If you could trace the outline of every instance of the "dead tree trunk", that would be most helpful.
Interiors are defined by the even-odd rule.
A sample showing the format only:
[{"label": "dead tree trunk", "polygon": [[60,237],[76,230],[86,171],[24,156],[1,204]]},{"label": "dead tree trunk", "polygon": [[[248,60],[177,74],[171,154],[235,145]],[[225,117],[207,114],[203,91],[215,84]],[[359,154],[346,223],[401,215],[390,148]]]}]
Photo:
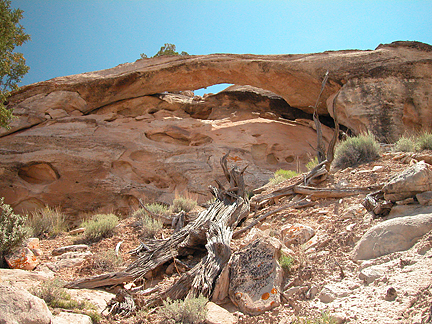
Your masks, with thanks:
[{"label": "dead tree trunk", "polygon": [[[211,294],[214,280],[215,280],[230,254],[229,245],[233,230],[249,213],[249,201],[246,197],[243,175],[246,168],[240,171],[236,166],[228,171],[227,160],[228,154],[221,159],[222,168],[229,184],[229,188],[225,189],[218,181],[219,188],[210,187],[217,200],[208,209],[200,213],[197,218],[176,232],[166,240],[155,240],[136,249],[139,254],[139,258],[129,265],[125,272],[101,275],[67,284],[68,288],[95,288],[140,279],[144,277],[148,272],[169,261],[174,259],[178,256],[190,254],[190,251],[205,245],[210,254],[202,260],[200,264],[205,265],[204,269],[193,268],[187,273],[189,277],[180,279],[187,282],[181,290],[187,289],[186,293],[175,293],[176,287],[169,294],[173,299],[177,296],[184,297],[193,285],[191,294],[203,293],[207,296]],[[201,283],[205,283],[203,287],[199,287]],[[180,282],[177,287],[182,286]]]}]

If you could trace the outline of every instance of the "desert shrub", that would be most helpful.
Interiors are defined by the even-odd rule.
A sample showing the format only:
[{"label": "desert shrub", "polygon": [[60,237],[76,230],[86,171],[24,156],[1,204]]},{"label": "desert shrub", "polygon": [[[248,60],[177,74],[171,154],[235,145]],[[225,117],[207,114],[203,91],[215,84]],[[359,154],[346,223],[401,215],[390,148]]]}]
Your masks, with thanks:
[{"label": "desert shrub", "polygon": [[295,171],[291,170],[287,170],[279,169],[274,173],[273,177],[269,179],[269,182],[274,185],[282,182],[293,177],[297,176],[299,174]]},{"label": "desert shrub", "polygon": [[413,137],[408,137],[402,136],[394,145],[392,150],[396,152],[415,152],[417,148],[417,146],[416,139]]},{"label": "desert shrub", "polygon": [[0,200],[0,266],[3,262],[3,256],[11,252],[14,248],[19,246],[28,235],[28,229],[25,225],[26,221],[25,217],[14,213],[10,205],[4,203],[4,199],[3,196]]},{"label": "desert shrub", "polygon": [[163,223],[159,220],[150,217],[144,209],[137,209],[133,214],[133,216],[137,218],[141,226],[142,232],[142,236],[145,238],[153,238],[157,232],[159,232],[163,227]]},{"label": "desert shrub", "polygon": [[[171,211],[169,206],[162,204],[157,203],[153,203],[151,204],[146,204],[145,207],[152,213],[159,215],[166,216],[170,215]],[[143,209],[140,209],[141,213],[146,214],[148,213]]]},{"label": "desert shrub", "polygon": [[96,311],[96,307],[92,304],[86,301],[79,301],[72,299],[70,295],[64,287],[63,289],[65,283],[61,280],[57,278],[56,279],[48,281],[44,283],[39,286],[33,288],[30,292],[34,295],[44,300],[49,307],[56,308],[67,309],[71,309],[75,312],[87,315],[91,317],[93,323],[99,323],[101,319],[100,315]]},{"label": "desert shrub", "polygon": [[432,133],[424,132],[426,133],[421,134],[417,139],[417,147],[419,151],[428,150],[432,150]]},{"label": "desert shrub", "polygon": [[117,225],[119,220],[117,216],[113,214],[96,214],[90,219],[82,223],[81,226],[85,228],[84,234],[84,240],[93,242],[112,235],[114,229]]},{"label": "desert shrub", "polygon": [[183,211],[188,212],[194,209],[197,205],[197,201],[191,198],[188,198],[180,196],[180,197],[175,198],[173,201],[172,208],[173,212],[179,212],[183,210]]},{"label": "desert shrub", "polygon": [[118,267],[122,266],[123,264],[123,258],[120,256],[116,255],[115,251],[113,250],[108,250],[106,251],[97,253],[93,255],[93,259],[91,265],[93,269],[97,269],[103,271],[113,271]]},{"label": "desert shrub", "polygon": [[351,137],[337,145],[335,152],[335,157],[333,162],[333,166],[337,168],[344,168],[356,166],[365,163],[371,162],[375,160],[379,157],[380,147],[379,143],[377,142],[372,134],[365,135],[360,135],[356,137]]},{"label": "desert shrub", "polygon": [[282,253],[279,259],[279,263],[280,265],[284,270],[289,272],[291,269],[294,263],[294,259],[292,256],[286,255],[283,253]]},{"label": "desert shrub", "polygon": [[184,300],[175,300],[173,301],[168,298],[164,303],[160,310],[159,309],[158,315],[162,318],[164,323],[176,323],[193,324],[204,323],[206,315],[206,310],[205,306],[208,301],[208,299],[202,296],[197,297],[199,298],[192,298]]},{"label": "desert shrub", "polygon": [[27,225],[31,230],[31,235],[35,237],[41,237],[47,235],[50,237],[54,237],[67,229],[65,219],[65,215],[56,208],[52,209],[47,206],[47,207],[30,213],[27,219]]}]

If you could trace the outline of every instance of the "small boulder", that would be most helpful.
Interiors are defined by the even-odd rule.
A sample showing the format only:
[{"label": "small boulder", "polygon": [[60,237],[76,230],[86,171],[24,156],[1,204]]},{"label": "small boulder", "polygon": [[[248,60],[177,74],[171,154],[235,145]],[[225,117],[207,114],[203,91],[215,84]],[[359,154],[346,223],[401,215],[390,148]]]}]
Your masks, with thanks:
[{"label": "small boulder", "polygon": [[232,314],[228,311],[223,308],[212,302],[208,302],[206,305],[207,314],[206,315],[206,324],[234,324],[238,322],[238,319]]},{"label": "small boulder", "polygon": [[5,255],[5,259],[10,268],[13,269],[32,270],[36,268],[36,267],[40,262],[39,260],[34,254],[28,247],[23,247],[10,254],[6,256]]},{"label": "small boulder", "polygon": [[26,290],[8,286],[0,285],[0,323],[5,324],[52,324],[52,315],[45,302],[41,299],[31,294]]},{"label": "small boulder", "polygon": [[258,315],[276,307],[280,304],[280,296],[283,272],[277,261],[280,254],[281,243],[275,245],[275,241],[266,238],[256,240],[244,248],[234,253],[231,260],[229,290],[229,296],[232,302],[244,313],[251,315]]},{"label": "small boulder", "polygon": [[432,167],[423,161],[420,161],[389,180],[385,185],[382,190],[384,193],[384,199],[395,202],[396,201],[400,201],[414,196],[419,193],[432,190]]},{"label": "small boulder", "polygon": [[425,191],[427,192],[423,192],[416,195],[416,197],[418,201],[421,205],[432,205],[432,191]]},{"label": "small boulder", "polygon": [[385,269],[381,267],[377,266],[373,266],[371,267],[365,268],[360,271],[359,275],[359,279],[363,280],[363,282],[367,285],[371,284],[373,282],[377,279],[383,277],[385,273]]},{"label": "small boulder", "polygon": [[58,315],[54,316],[52,323],[53,324],[75,324],[79,323],[80,324],[93,324],[92,320],[88,315],[72,313],[64,312],[60,312]]},{"label": "small boulder", "polygon": [[403,251],[410,248],[424,235],[432,229],[432,214],[418,214],[420,215],[400,217],[388,220],[378,224],[369,229],[363,236],[356,245],[353,251],[353,260],[367,260],[398,251]]},{"label": "small boulder", "polygon": [[283,243],[287,246],[294,244],[303,244],[310,240],[315,234],[315,230],[308,226],[300,224],[296,224],[292,225],[288,225],[281,228],[281,234],[283,239]]}]

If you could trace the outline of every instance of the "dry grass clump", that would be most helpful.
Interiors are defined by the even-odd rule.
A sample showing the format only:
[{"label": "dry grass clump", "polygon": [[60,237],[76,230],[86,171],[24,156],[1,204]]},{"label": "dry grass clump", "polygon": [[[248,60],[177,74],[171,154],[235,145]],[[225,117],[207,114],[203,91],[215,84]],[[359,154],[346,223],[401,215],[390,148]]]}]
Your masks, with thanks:
[{"label": "dry grass clump", "polygon": [[[137,218],[138,221],[142,231],[142,236],[145,238],[152,238],[163,228],[163,224],[160,220],[152,218],[153,217],[149,216],[145,210],[141,208],[135,211],[132,216],[136,218]],[[165,208],[161,209],[165,214]],[[153,210],[155,209],[154,207]],[[160,215],[162,214],[157,214]]]},{"label": "dry grass clump", "polygon": [[334,168],[344,168],[357,166],[366,163],[371,162],[379,158],[380,154],[380,146],[371,133],[366,135],[360,135],[355,137],[351,137],[344,141],[338,144],[335,150],[335,157],[333,163]]},{"label": "dry grass clump", "polygon": [[59,208],[49,208],[47,205],[45,208],[35,211],[31,212],[28,216],[27,222],[27,226],[31,229],[31,236],[38,237],[54,237],[67,229],[66,222],[66,218],[64,214],[60,212]]},{"label": "dry grass clump", "polygon": [[95,242],[112,235],[115,227],[118,225],[119,220],[117,216],[113,214],[96,214],[90,219],[82,223],[81,226],[85,228],[83,235],[83,240],[91,242]]},{"label": "dry grass clump", "polygon": [[170,323],[197,324],[205,322],[206,314],[206,306],[208,299],[200,295],[199,297],[195,298],[189,298],[184,300],[170,300],[169,298],[163,302],[163,305],[158,312],[158,314],[162,319],[162,323]]},{"label": "dry grass clump", "polygon": [[286,180],[294,177],[298,175],[300,175],[296,172],[297,171],[280,169],[275,172],[273,177],[269,179],[269,182],[273,185],[279,184],[280,183]]}]

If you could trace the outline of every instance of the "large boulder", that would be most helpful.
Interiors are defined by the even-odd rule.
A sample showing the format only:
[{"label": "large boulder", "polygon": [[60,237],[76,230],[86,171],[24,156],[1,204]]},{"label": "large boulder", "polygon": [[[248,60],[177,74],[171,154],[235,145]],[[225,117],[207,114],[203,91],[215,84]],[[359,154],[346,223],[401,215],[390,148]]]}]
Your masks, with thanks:
[{"label": "large boulder", "polygon": [[370,228],[363,236],[356,245],[353,251],[353,259],[358,260],[366,260],[376,258],[394,252],[406,250],[410,248],[427,233],[432,229],[432,214],[420,214],[412,216],[407,216],[399,217],[384,221]]},{"label": "large boulder", "polygon": [[25,290],[0,284],[0,323],[5,324],[51,324],[53,317],[46,304],[43,300],[31,294]]},{"label": "large boulder", "polygon": [[267,238],[258,239],[239,251],[233,254],[230,264],[229,287],[229,296],[232,302],[244,313],[255,315],[261,314],[280,305],[280,299],[281,287],[283,276],[282,270],[277,260],[280,254],[281,244],[276,244],[275,241]]},{"label": "large boulder", "polygon": [[384,199],[392,201],[400,201],[410,197],[416,196],[416,194],[432,190],[432,167],[423,161],[414,164],[399,174],[389,180],[385,185],[382,190],[384,193]]}]

